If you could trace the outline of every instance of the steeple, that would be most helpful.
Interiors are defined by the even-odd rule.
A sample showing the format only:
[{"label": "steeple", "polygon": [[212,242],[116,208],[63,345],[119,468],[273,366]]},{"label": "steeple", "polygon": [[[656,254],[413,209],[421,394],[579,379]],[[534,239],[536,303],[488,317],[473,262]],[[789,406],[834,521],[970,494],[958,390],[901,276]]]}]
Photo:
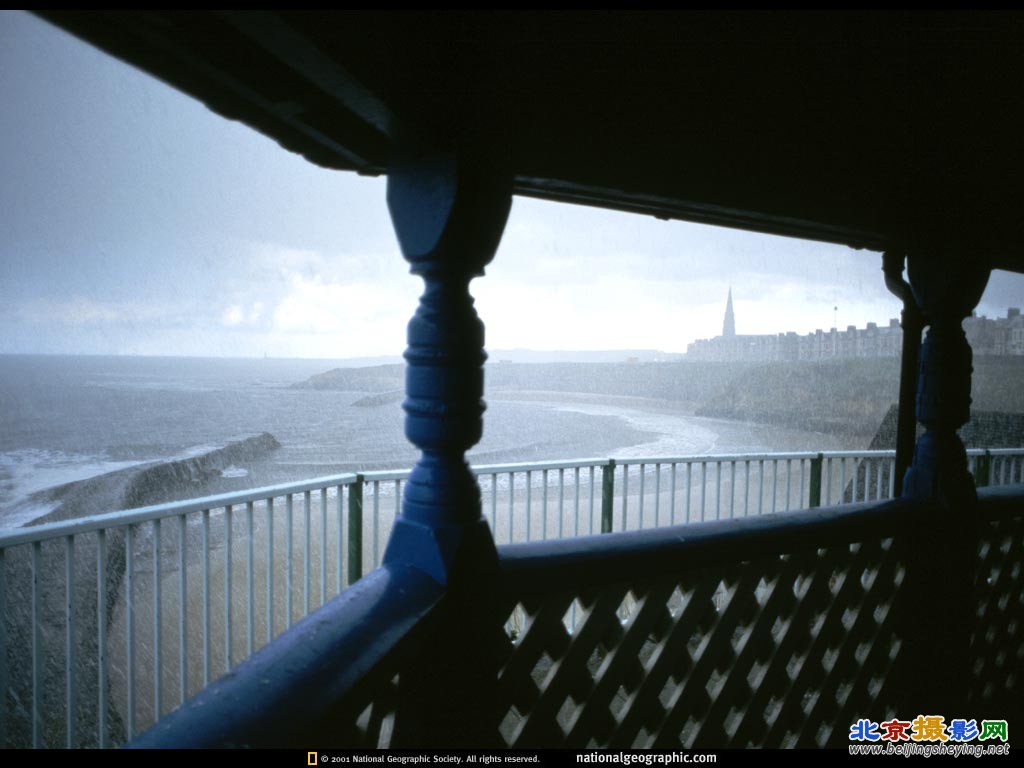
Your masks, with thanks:
[{"label": "steeple", "polygon": [[731,337],[736,335],[733,305],[730,286],[727,300],[727,304],[725,312],[722,335],[725,337]]}]

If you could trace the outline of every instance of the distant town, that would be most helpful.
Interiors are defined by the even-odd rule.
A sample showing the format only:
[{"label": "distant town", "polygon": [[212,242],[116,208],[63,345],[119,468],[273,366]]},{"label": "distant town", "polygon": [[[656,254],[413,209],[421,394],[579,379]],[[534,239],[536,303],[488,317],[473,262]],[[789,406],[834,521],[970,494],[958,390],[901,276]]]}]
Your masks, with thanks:
[{"label": "distant town", "polygon": [[[841,332],[835,326],[827,331],[820,329],[804,335],[793,332],[770,334],[737,334],[731,289],[727,298],[722,335],[713,338],[698,340],[688,345],[686,358],[690,360],[728,362],[790,361],[808,361],[859,358],[876,358],[899,357],[902,349],[903,332],[898,319],[890,319],[884,327],[872,322],[862,329],[851,325]],[[1006,316],[992,319],[972,315],[962,324],[975,356],[1024,356],[1024,321],[1019,308],[1009,308]]]}]

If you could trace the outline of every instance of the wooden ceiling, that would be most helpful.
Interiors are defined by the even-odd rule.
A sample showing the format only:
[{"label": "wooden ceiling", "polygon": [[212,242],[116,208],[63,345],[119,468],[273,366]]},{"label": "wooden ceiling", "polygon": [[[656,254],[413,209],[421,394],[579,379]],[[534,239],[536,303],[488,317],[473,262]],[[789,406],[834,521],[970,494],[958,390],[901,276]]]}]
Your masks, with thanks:
[{"label": "wooden ceiling", "polygon": [[928,249],[954,247],[999,267],[1024,272],[1024,14],[1016,12],[958,13],[600,12],[91,12],[45,11],[39,15],[199,99],[224,116],[246,123],[321,166],[370,174],[384,173],[396,144],[481,142],[511,164],[517,193],[872,248]]}]

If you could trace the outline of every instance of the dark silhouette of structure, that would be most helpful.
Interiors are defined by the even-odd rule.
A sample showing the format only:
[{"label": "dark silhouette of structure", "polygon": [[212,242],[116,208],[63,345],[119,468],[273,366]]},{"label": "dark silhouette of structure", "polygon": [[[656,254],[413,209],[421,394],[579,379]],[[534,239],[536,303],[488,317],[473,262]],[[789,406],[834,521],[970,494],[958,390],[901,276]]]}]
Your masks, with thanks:
[{"label": "dark silhouette of structure", "polygon": [[734,337],[736,334],[735,321],[732,298],[730,286],[728,295],[724,319],[722,337]]}]

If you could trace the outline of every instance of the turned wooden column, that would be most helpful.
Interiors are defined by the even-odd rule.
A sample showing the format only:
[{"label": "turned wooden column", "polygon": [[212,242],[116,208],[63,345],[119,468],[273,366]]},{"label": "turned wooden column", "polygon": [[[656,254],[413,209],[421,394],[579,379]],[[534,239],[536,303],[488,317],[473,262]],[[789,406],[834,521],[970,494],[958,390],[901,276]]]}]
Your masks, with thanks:
[{"label": "turned wooden column", "polygon": [[903,703],[908,713],[943,714],[961,711],[966,704],[970,680],[970,633],[975,611],[972,597],[977,545],[976,493],[965,450],[957,432],[970,418],[972,353],[961,324],[978,303],[990,274],[985,262],[960,244],[951,242],[908,255],[907,270],[910,287],[928,333],[920,349],[915,416],[925,430],[915,445],[912,463],[904,478],[903,496],[937,501],[934,513],[903,542],[907,574],[899,607],[904,643],[900,657],[904,678]]},{"label": "turned wooden column", "polygon": [[904,480],[904,494],[913,497],[934,497],[951,504],[975,500],[973,479],[968,470],[966,451],[956,431],[970,419],[972,353],[961,324],[977,305],[988,279],[989,270],[967,256],[948,254],[942,257],[908,256],[908,278],[919,310],[928,329],[920,349],[916,409],[917,419],[926,430],[916,442],[913,461]]},{"label": "turned wooden column", "polygon": [[902,341],[899,397],[897,411],[897,422],[893,486],[893,496],[902,496],[905,475],[910,466],[916,437],[916,398],[923,319],[909,284],[901,277],[904,269],[905,253],[897,250],[887,250],[883,255],[883,270],[886,286],[902,302],[901,319]]},{"label": "turned wooden column", "polygon": [[511,178],[479,148],[454,151],[410,151],[397,158],[389,171],[387,200],[402,253],[426,285],[417,310],[408,327],[405,436],[422,451],[403,492],[401,515],[397,518],[384,556],[384,565],[413,565],[446,586],[446,597],[425,626],[416,658],[402,670],[395,734],[395,746],[496,746],[498,737],[493,688],[497,679],[497,634],[501,626],[497,590],[497,557],[489,527],[481,514],[480,489],[465,460],[465,452],[482,437],[484,327],[475,310],[468,283],[494,258],[511,206]]}]

